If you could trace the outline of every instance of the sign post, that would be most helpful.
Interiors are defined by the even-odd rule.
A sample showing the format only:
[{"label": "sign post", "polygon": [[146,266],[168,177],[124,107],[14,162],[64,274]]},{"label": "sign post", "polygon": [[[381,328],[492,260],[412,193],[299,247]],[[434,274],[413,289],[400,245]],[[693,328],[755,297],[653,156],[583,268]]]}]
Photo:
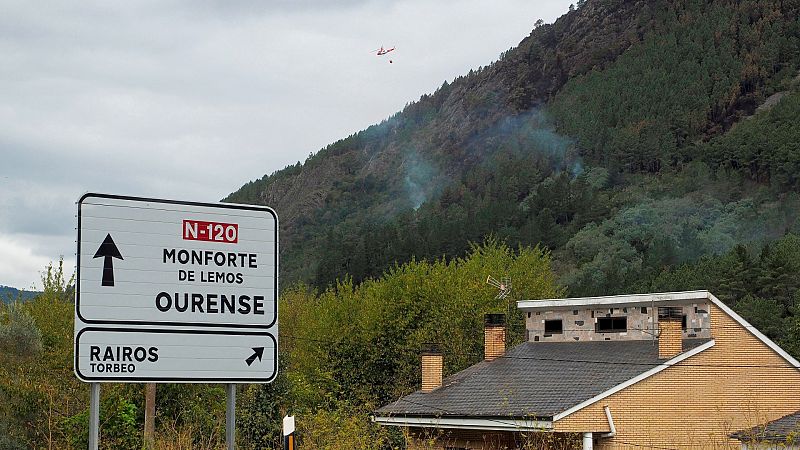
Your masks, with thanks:
[{"label": "sign post", "polygon": [[144,435],[144,444],[146,450],[151,450],[155,449],[155,411],[156,389],[156,383],[147,383],[145,386],[145,412]]},{"label": "sign post", "polygon": [[234,450],[235,446],[235,416],[236,394],[236,384],[226,384],[226,391],[227,395],[226,404],[226,442],[227,450]]},{"label": "sign post", "polygon": [[89,433],[88,446],[89,450],[98,450],[99,442],[99,415],[100,407],[99,403],[100,399],[100,383],[90,383],[90,404],[89,427]]},{"label": "sign post", "polygon": [[[228,385],[228,424],[235,424],[235,383],[268,383],[276,377],[278,348],[278,221],[275,212],[267,207],[189,202],[86,193],[78,202],[78,233],[74,355],[76,377],[90,384],[99,404],[99,382],[132,382],[223,383]],[[235,431],[229,428],[227,435],[230,449]]]}]

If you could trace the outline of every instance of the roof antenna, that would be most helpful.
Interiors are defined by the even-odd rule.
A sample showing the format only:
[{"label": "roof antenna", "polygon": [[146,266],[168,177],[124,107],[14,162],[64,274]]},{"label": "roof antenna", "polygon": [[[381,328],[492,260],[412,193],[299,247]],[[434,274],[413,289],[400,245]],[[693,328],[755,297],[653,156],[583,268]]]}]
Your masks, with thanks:
[{"label": "roof antenna", "polygon": [[655,304],[654,302],[655,298],[653,295],[651,298],[651,309],[650,313],[651,317],[651,326],[652,344],[655,348],[656,342],[656,332],[655,323],[657,316],[655,308]]},{"label": "roof antenna", "polygon": [[510,278],[504,277],[500,280],[498,280],[489,275],[487,279],[486,283],[493,286],[499,290],[498,295],[494,298],[499,299],[505,299],[511,292],[512,287]]}]

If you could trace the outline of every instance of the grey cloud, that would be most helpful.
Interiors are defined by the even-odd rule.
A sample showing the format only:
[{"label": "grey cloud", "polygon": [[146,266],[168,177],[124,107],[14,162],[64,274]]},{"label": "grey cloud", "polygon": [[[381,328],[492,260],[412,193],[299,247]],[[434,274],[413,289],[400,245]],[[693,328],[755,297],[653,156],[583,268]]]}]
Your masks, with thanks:
[{"label": "grey cloud", "polygon": [[[537,17],[550,22],[570,4],[563,0],[485,2],[480,0],[430,2],[425,0],[285,0],[264,2],[252,0],[150,0],[139,2],[37,2],[5,0],[0,18],[0,99],[0,260],[25,260],[18,267],[33,267],[72,248],[75,201],[85,191],[216,201],[250,180],[300,160],[327,144],[380,121],[447,80],[488,62],[528,34]],[[0,274],[0,284],[26,286],[39,277],[35,272],[27,279],[17,270]],[[369,52],[380,45],[397,45],[392,66]]]},{"label": "grey cloud", "polygon": [[399,3],[399,0],[272,0],[268,1],[250,0],[201,0],[197,1],[174,2],[172,7],[178,7],[182,9],[199,7],[205,10],[220,14],[242,14],[288,12],[330,12],[336,10],[347,10],[371,4],[386,7],[394,3]]}]

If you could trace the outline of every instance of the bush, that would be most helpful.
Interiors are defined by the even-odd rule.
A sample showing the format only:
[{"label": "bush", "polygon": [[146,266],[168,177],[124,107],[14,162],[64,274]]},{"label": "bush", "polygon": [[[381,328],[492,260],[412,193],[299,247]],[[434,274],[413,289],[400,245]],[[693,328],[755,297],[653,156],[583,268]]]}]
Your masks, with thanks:
[{"label": "bush", "polygon": [[[107,395],[104,399],[101,394],[100,417],[100,440],[101,448],[116,449],[116,448],[133,449],[142,448],[142,437],[141,428],[137,422],[137,415],[138,409],[136,405],[127,399],[113,395]],[[87,409],[82,412],[64,420],[63,425],[71,445],[76,448],[88,448],[89,410]]]},{"label": "bush", "polygon": [[30,357],[38,355],[42,350],[42,334],[31,315],[21,308],[17,302],[8,306],[2,318],[4,323],[0,324],[0,348],[17,356]]},{"label": "bush", "polygon": [[391,427],[383,427],[370,421],[367,410],[355,410],[343,405],[341,409],[321,409],[305,417],[298,422],[298,443],[304,448],[323,450],[369,450],[385,448],[397,448],[401,443],[393,439]]},{"label": "bush", "polygon": [[279,371],[277,378],[271,384],[256,384],[241,386],[239,390],[237,414],[238,444],[243,449],[279,449],[282,445],[282,419],[291,401],[288,389],[289,385],[285,374]]},{"label": "bush", "polygon": [[9,427],[7,422],[5,418],[0,419],[0,450],[23,450],[27,447],[23,443],[9,433]]}]

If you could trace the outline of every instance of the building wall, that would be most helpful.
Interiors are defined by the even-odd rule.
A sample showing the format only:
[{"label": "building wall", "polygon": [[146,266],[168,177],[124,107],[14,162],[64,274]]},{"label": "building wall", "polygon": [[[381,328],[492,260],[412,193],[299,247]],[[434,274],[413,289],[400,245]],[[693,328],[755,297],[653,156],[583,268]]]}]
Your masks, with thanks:
[{"label": "building wall", "polygon": [[540,433],[500,432],[489,432],[472,430],[410,428],[407,436],[408,450],[439,450],[458,449],[481,450],[510,450],[525,449],[548,450],[575,450],[581,447],[580,435],[545,432]]},{"label": "building wall", "polygon": [[495,450],[511,448],[514,442],[512,433],[492,433],[470,430],[442,429],[412,429],[408,438],[408,450],[443,450],[451,448],[463,448],[471,450]]},{"label": "building wall", "polygon": [[[641,305],[627,307],[540,311],[533,311],[526,314],[526,328],[528,332],[528,341],[556,342],[562,342],[602,340],[648,340],[653,339],[653,330],[658,330],[657,306],[655,312],[651,306]],[[683,332],[683,338],[710,338],[710,327],[708,309],[709,303],[692,303],[683,306],[683,312],[687,317],[687,327]],[[626,316],[627,320],[628,331],[620,333],[595,333],[595,324],[598,317],[617,317]],[[559,334],[546,334],[544,321],[561,319],[563,324],[564,332]]]},{"label": "building wall", "polygon": [[600,450],[626,448],[635,449],[639,446],[654,446],[676,448],[739,448],[740,443],[727,437],[729,433],[770,421],[800,409],[800,372],[713,304],[709,304],[709,313],[715,346],[704,351],[554,423],[555,431],[583,431],[610,432],[603,406],[608,404],[618,433],[614,438],[600,438],[595,446]]}]

